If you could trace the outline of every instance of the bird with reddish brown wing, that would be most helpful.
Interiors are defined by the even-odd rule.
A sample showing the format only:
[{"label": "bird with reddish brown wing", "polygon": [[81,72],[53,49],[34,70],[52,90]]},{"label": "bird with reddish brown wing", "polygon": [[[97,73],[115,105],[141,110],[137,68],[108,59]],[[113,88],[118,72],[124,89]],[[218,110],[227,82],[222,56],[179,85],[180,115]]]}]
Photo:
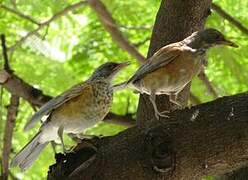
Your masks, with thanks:
[{"label": "bird with reddish brown wing", "polygon": [[192,80],[194,76],[198,75],[202,69],[204,64],[204,57],[208,49],[214,46],[221,45],[226,45],[234,47],[238,47],[237,45],[230,41],[226,39],[222,33],[214,29],[206,29],[206,30],[194,32],[193,34],[181,41],[167,45],[158,50],[154,55],[147,60],[145,64],[141,66],[131,78],[126,82],[116,86],[115,88],[118,89],[128,86],[136,90],[141,93],[149,94],[150,100],[154,108],[155,114],[158,120],[160,116],[167,116],[163,113],[158,111],[155,100],[156,100],[156,95],[164,94],[169,95],[170,101],[180,106],[182,106],[177,101],[177,94]]},{"label": "bird with reddish brown wing", "polygon": [[50,141],[54,141],[58,139],[62,142],[63,149],[65,150],[63,139],[63,132],[70,134],[78,135],[88,128],[91,127],[103,119],[109,111],[112,102],[113,94],[113,87],[111,83],[112,80],[119,71],[128,65],[128,63],[119,63],[109,62],[99,66],[88,80],[80,84],[75,86],[51,100],[39,109],[39,111],[35,113],[31,119],[26,125],[24,130],[29,130],[44,116],[48,116],[45,122],[43,123],[38,132],[33,138],[12,160],[11,166],[18,166],[24,170],[31,166],[32,162],[36,160],[38,156]]}]

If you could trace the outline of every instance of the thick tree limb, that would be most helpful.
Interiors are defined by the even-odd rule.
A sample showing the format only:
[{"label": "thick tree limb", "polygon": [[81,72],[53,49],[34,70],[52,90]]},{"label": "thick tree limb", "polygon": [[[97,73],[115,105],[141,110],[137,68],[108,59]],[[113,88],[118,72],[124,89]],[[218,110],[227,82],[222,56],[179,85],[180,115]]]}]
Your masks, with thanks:
[{"label": "thick tree limb", "polygon": [[[229,14],[219,6],[217,4],[213,3],[212,4],[212,9],[217,13],[223,18],[227,20],[231,24],[235,26],[237,28],[243,33],[247,35],[248,35],[248,28],[245,26],[239,21]],[[235,179],[236,180],[240,180],[247,179],[248,173],[248,167],[245,167],[243,168],[230,173],[220,176],[219,176],[215,179],[220,180],[231,180]]]},{"label": "thick tree limb", "polygon": [[18,110],[19,102],[19,97],[14,95],[11,96],[10,104],[8,107],[7,118],[5,128],[3,143],[2,162],[2,176],[3,180],[7,180],[9,175],[9,156],[11,151],[12,143],[12,139],[13,131],[15,124],[17,114]]},{"label": "thick tree limb", "polygon": [[79,1],[79,2],[66,7],[67,8],[65,8],[52,16],[51,18],[46,21],[42,23],[40,23],[38,27],[32,31],[29,32],[19,40],[12,46],[8,49],[8,50],[12,52],[19,46],[24,42],[31,36],[36,34],[39,31],[50,24],[52,22],[56,20],[62,16],[63,16],[69,12],[82,6],[83,5],[84,5],[88,2],[84,1]]},{"label": "thick tree limb", "polygon": [[90,6],[97,14],[101,22],[104,27],[110,34],[112,38],[123,50],[127,51],[127,52],[141,63],[143,63],[145,60],[144,56],[140,53],[138,51],[135,46],[130,43],[123,35],[120,31],[119,32],[118,26],[115,21],[111,15],[108,11],[104,4],[99,0],[88,0],[88,2]]},{"label": "thick tree limb", "polygon": [[101,139],[96,142],[97,152],[93,151],[88,148],[82,148],[74,154],[69,154],[65,157],[57,157],[57,164],[50,167],[49,178],[50,180],[58,178],[65,179],[76,168],[83,163],[87,161],[92,155],[96,155],[96,159],[87,167],[81,170],[74,179],[121,179],[150,179],[162,179],[177,180],[185,179],[198,180],[207,175],[215,175],[230,171],[242,167],[248,163],[248,130],[248,93],[243,94],[221,98],[214,101],[196,106],[190,109],[179,110],[170,114],[170,120],[176,123],[168,123],[167,118],[163,121],[155,121],[142,128],[137,127],[131,128],[113,137],[108,137]]},{"label": "thick tree limb", "polygon": [[244,26],[244,25],[229,14],[221,8],[221,7],[214,3],[212,3],[212,9],[222,17],[228,21],[233,25],[236,27],[242,32],[247,35],[248,35],[248,28]]}]

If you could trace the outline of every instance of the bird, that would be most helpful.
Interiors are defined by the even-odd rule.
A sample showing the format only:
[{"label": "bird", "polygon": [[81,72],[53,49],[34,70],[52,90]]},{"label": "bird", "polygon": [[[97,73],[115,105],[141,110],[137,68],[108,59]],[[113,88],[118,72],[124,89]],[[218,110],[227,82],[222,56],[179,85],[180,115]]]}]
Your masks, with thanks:
[{"label": "bird", "polygon": [[186,85],[204,68],[206,51],[210,48],[219,45],[225,45],[235,47],[239,47],[235,43],[225,38],[223,34],[219,31],[213,28],[209,28],[204,30],[194,32],[188,37],[178,42],[172,43],[161,48],[150,57],[134,74],[129,80],[116,86],[115,89],[122,89],[126,87],[129,87],[142,94],[148,94],[151,103],[154,109],[155,116],[158,120],[160,116],[161,117],[168,117],[165,112],[159,112],[156,103],[156,95],[164,94],[169,95],[169,101],[181,107],[183,106],[177,101],[177,96],[179,92],[183,90]]},{"label": "bird", "polygon": [[93,126],[102,120],[110,110],[113,98],[113,88],[112,81],[116,74],[129,64],[129,62],[115,63],[117,62],[107,62],[96,69],[88,80],[74,86],[60,95],[50,100],[39,109],[26,124],[24,130],[26,131],[34,127],[35,124],[38,123],[43,116],[48,116],[41,126],[37,134],[33,137],[31,141],[24,146],[16,155],[11,162],[11,167],[19,166],[23,170],[25,170],[31,166],[34,161],[38,158],[38,156],[50,141],[56,141],[60,139],[64,152],[65,148],[63,140],[63,132],[77,136],[86,129]]}]

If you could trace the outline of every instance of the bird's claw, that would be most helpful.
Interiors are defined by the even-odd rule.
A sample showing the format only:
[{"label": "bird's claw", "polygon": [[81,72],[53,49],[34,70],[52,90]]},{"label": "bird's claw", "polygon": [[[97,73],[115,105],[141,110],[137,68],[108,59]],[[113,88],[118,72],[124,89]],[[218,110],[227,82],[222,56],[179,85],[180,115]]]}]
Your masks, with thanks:
[{"label": "bird's claw", "polygon": [[163,111],[161,112],[157,111],[156,113],[155,111],[155,116],[159,121],[159,117],[169,118],[169,116],[165,114],[168,114],[170,112],[168,111]]}]

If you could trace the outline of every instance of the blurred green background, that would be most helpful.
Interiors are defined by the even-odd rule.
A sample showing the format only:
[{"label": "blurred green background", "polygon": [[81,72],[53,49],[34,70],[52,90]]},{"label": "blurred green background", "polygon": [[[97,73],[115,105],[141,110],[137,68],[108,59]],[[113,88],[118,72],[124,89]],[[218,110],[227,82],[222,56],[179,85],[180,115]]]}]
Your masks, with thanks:
[{"label": "blurred green background", "polygon": [[[16,48],[12,54],[10,60],[11,66],[20,77],[37,88],[42,89],[45,94],[54,96],[59,94],[68,88],[77,83],[87,79],[94,69],[101,64],[108,61],[131,61],[132,65],[121,73],[115,81],[120,82],[128,78],[135,70],[138,66],[138,62],[126,52],[120,49],[112,40],[108,32],[105,31],[95,13],[90,7],[86,5],[69,12],[41,30],[36,34],[27,39],[23,45]],[[213,11],[207,22],[207,27],[214,27],[222,32],[241,47],[237,49],[225,48],[222,47],[211,50],[208,55],[209,65],[205,71],[219,96],[225,96],[247,91],[248,87],[247,79],[248,73],[248,36],[240,31]],[[145,57],[147,52],[152,29],[156,14],[160,4],[160,0],[145,0],[141,1],[131,0],[126,1],[112,0],[103,0],[103,2],[111,13],[125,37],[136,46]],[[39,22],[44,22],[56,13],[71,4],[78,2],[74,0],[45,0],[41,1],[35,0],[4,0],[0,3],[27,15]],[[37,27],[37,25],[16,15],[0,7],[0,33],[6,35],[8,47],[13,45],[23,36]],[[49,165],[54,164],[54,154],[51,146],[48,146],[31,168],[22,173],[18,168],[11,169],[12,174],[21,179],[29,180],[33,179],[37,180],[46,178]],[[14,132],[12,153],[11,157],[27,143],[38,129],[38,127],[32,131],[27,133],[23,133],[23,127],[26,122],[34,111],[27,102],[21,100],[17,121]],[[135,113],[137,107],[138,95],[133,93],[129,90],[125,90],[115,94],[113,107],[111,111],[118,114]],[[248,27],[248,1],[236,0],[225,1],[217,0],[213,1],[220,6],[226,11]],[[124,127],[105,123],[101,123],[97,126],[87,130],[87,134],[102,135],[106,136],[116,134],[126,128]],[[200,80],[196,78],[193,82],[192,91],[203,103],[214,99]],[[3,142],[3,133],[6,116],[6,110],[5,106],[9,104],[9,94],[5,89],[1,89],[3,94],[1,101],[0,143]],[[0,154],[2,154],[2,143],[0,145]],[[1,68],[3,65],[2,56],[0,62]],[[72,144],[69,139],[67,144]]]}]

